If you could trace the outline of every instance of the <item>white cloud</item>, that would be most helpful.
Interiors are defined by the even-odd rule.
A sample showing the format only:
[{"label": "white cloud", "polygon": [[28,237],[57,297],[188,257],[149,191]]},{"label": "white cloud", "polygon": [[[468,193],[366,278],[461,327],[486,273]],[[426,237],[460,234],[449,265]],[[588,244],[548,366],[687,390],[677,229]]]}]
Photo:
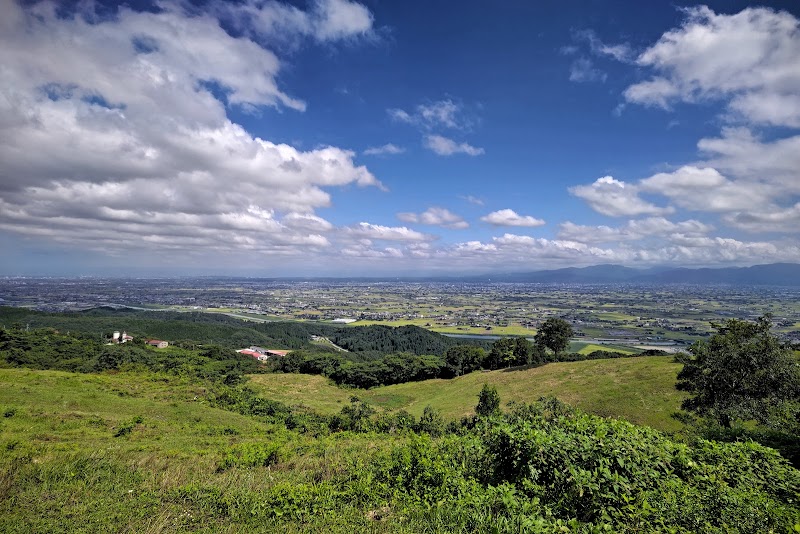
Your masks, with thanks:
[{"label": "white cloud", "polygon": [[660,215],[674,212],[671,207],[659,207],[640,198],[636,186],[617,180],[610,176],[597,179],[593,184],[569,187],[568,191],[573,195],[583,199],[596,211],[605,215],[616,216]]},{"label": "white cloud", "polygon": [[482,206],[486,203],[480,198],[476,197],[472,195],[460,195],[459,198],[469,203],[475,205]]},{"label": "white cloud", "polygon": [[414,118],[410,114],[405,111],[401,109],[388,109],[387,112],[392,119],[401,122],[410,123],[410,124],[414,122]]},{"label": "white cloud", "polygon": [[304,213],[289,213],[283,218],[282,222],[289,228],[318,232],[328,232],[334,229],[332,224],[326,220],[315,215]]},{"label": "white cloud", "polygon": [[712,167],[700,168],[693,166],[684,166],[671,173],[660,173],[640,181],[639,190],[664,195],[683,208],[698,211],[725,212],[745,210],[756,207],[766,208],[770,205],[771,193],[769,186],[759,183],[735,182],[729,180]]},{"label": "white cloud", "polygon": [[481,221],[497,226],[535,227],[544,225],[546,221],[527,215],[520,215],[511,209],[502,209],[488,214],[482,217]]},{"label": "white cloud", "polygon": [[[56,15],[54,4],[42,3],[24,8],[8,0],[0,0],[0,63],[3,72],[0,87],[0,156],[4,171],[0,176],[0,224],[4,231],[109,250],[149,244],[166,249],[196,250],[205,245],[211,250],[246,249],[281,254],[298,253],[298,247],[329,247],[325,233],[333,227],[312,212],[331,203],[327,188],[351,184],[382,187],[365,167],[354,164],[355,153],[332,146],[306,151],[253,136],[226,116],[229,105],[246,109],[268,106],[303,111],[306,104],[278,88],[281,63],[277,56],[246,37],[231,37],[210,12],[187,15],[178,4],[164,3],[160,12],[138,12],[122,7],[113,18]],[[335,17],[322,35],[335,39],[337,26],[357,32],[357,26]],[[314,9],[327,5],[347,10],[341,2],[319,2]],[[278,9],[293,10],[280,4],[267,4]]]},{"label": "white cloud", "polygon": [[579,58],[574,60],[570,68],[570,73],[569,80],[575,82],[585,82],[598,81],[605,82],[607,78],[607,74],[595,67],[591,60],[587,58]]},{"label": "white cloud", "polygon": [[364,35],[372,29],[373,16],[367,8],[359,3],[346,0],[318,0],[314,7],[314,36],[321,40],[330,40],[339,39],[355,35]]},{"label": "white cloud", "polygon": [[427,135],[424,139],[424,146],[439,155],[446,156],[461,153],[473,156],[481,155],[485,153],[484,149],[473,146],[467,143],[458,143],[451,139],[438,135]]},{"label": "white cloud", "polygon": [[246,0],[240,3],[217,2],[208,5],[217,15],[233,24],[237,29],[254,38],[265,38],[283,40],[291,40],[300,37],[310,37],[321,42],[331,41],[370,35],[372,31],[373,15],[364,5],[346,0],[317,0],[311,3],[307,12],[296,7],[275,1]]},{"label": "white cloud", "polygon": [[633,51],[628,43],[622,43],[614,45],[604,44],[593,30],[582,30],[573,32],[573,38],[577,41],[584,41],[588,43],[590,50],[594,55],[603,56],[608,56],[618,61],[629,61],[633,55]]},{"label": "white cloud", "polygon": [[380,249],[371,247],[371,243],[355,243],[341,249],[341,255],[351,258],[383,259],[384,258],[394,259],[403,258],[405,255],[401,249],[394,247],[387,247]]},{"label": "white cloud", "polygon": [[406,212],[398,213],[397,216],[399,220],[409,223],[419,223],[429,225],[439,226],[452,229],[465,229],[470,225],[460,216],[451,212],[445,208],[437,207],[433,206],[420,214]]},{"label": "white cloud", "polygon": [[364,150],[363,155],[394,155],[401,154],[405,152],[405,148],[400,147],[391,143],[390,143],[377,147],[371,147]]},{"label": "white cloud", "polygon": [[800,228],[800,201],[789,208],[772,210],[756,211],[744,211],[727,215],[723,217],[726,223],[732,226],[751,232],[784,232],[797,235]]},{"label": "white cloud", "polygon": [[415,242],[428,241],[436,240],[436,237],[431,235],[422,233],[405,227],[390,227],[372,224],[365,222],[361,222],[356,225],[346,228],[346,233],[355,238],[382,240]]},{"label": "white cloud", "polygon": [[450,99],[446,99],[426,104],[420,104],[410,113],[404,110],[395,108],[386,110],[391,118],[397,121],[415,125],[427,130],[435,128],[468,129],[472,124],[474,120],[465,115],[462,105],[456,103]]},{"label": "white cloud", "polygon": [[777,197],[785,197],[800,194],[800,135],[780,138],[765,143],[746,128],[723,128],[721,138],[702,138],[698,143],[698,147],[707,157],[704,164],[722,171],[738,180],[768,184],[775,189]]},{"label": "white cloud", "polygon": [[630,220],[624,225],[620,227],[578,225],[568,221],[561,223],[558,236],[560,239],[588,243],[602,243],[634,241],[653,236],[665,236],[676,233],[691,236],[703,235],[712,231],[714,227],[696,220],[688,220],[674,223],[662,217],[651,217],[646,219]]},{"label": "white cloud", "polygon": [[664,33],[657,43],[645,50],[636,60],[639,65],[653,70],[657,74],[649,80],[630,86],[624,93],[626,101],[667,108],[675,100],[690,102],[721,98],[730,100],[729,110],[751,123],[781,126],[800,127],[800,35],[797,18],[787,12],[758,7],[745,9],[734,15],[718,14],[704,6],[685,9],[686,19],[682,26]]}]

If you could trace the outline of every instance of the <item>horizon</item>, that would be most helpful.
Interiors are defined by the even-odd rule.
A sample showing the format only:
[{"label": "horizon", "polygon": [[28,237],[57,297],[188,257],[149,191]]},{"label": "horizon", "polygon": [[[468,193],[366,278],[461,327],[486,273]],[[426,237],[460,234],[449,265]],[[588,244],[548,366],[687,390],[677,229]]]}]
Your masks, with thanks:
[{"label": "horizon", "polygon": [[[332,280],[351,281],[355,280],[378,281],[436,282],[443,281],[462,281],[466,283],[493,283],[490,277],[529,275],[573,270],[584,271],[600,268],[613,268],[640,271],[644,273],[651,272],[669,272],[677,270],[725,270],[729,269],[742,270],[761,267],[786,266],[794,266],[800,268],[800,263],[780,262],[776,263],[758,264],[740,266],[690,267],[660,265],[662,266],[633,267],[617,264],[600,264],[578,267],[563,267],[551,269],[501,272],[486,272],[446,275],[364,275],[343,276],[331,275],[307,276],[270,276],[239,274],[193,274],[107,275],[94,274],[82,275],[50,275],[0,274],[0,279],[57,279],[62,278],[67,280],[90,279],[121,280],[148,280],[213,279],[232,279],[290,281],[319,281]],[[477,282],[471,279],[485,278],[488,280]],[[543,284],[554,283],[559,284],[565,282],[535,282]],[[668,282],[642,282],[646,283],[670,283]],[[623,280],[619,283],[629,283]],[[525,283],[527,282],[513,282],[509,283]],[[501,281],[497,283],[508,283]]]},{"label": "horizon", "polygon": [[598,6],[579,1],[493,6],[471,0],[457,6],[341,0],[208,2],[136,1],[125,7],[102,1],[67,4],[0,0],[0,63],[5,68],[0,90],[0,277],[38,277],[451,278],[611,265],[647,269],[743,267],[800,260],[800,3],[717,1],[690,3],[616,1]]}]

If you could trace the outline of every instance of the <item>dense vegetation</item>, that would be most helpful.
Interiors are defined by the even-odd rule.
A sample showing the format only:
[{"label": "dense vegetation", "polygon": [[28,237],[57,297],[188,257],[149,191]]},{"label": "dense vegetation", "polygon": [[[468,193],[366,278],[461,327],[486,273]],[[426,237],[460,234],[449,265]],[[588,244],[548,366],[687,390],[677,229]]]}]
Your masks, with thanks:
[{"label": "dense vegetation", "polygon": [[[439,378],[453,378],[481,369],[493,370],[503,368],[538,365],[550,362],[629,357],[633,355],[619,352],[597,351],[588,354],[570,353],[548,353],[523,338],[501,338],[493,343],[488,352],[474,345],[456,345],[449,348],[442,356],[408,353],[397,353],[385,355],[378,353],[350,353],[310,350],[295,351],[283,358],[271,361],[268,367],[274,371],[289,373],[319,374],[329,378],[338,384],[367,389],[372,387]],[[646,351],[644,355],[662,355],[662,351]]]},{"label": "dense vegetation", "polygon": [[681,354],[675,359],[685,365],[678,375],[677,388],[694,394],[682,403],[683,408],[700,416],[694,419],[685,417],[701,434],[723,440],[738,440],[749,437],[776,448],[796,465],[800,465],[800,363],[788,344],[780,342],[771,332],[771,316],[765,315],[754,322],[732,319],[716,326],[717,332],[708,340],[698,341],[690,347],[689,354]]},{"label": "dense vegetation", "polygon": [[[727,443],[708,440],[710,427],[696,426],[697,434],[675,439],[650,428],[581,413],[553,398],[503,408],[497,389],[487,383],[475,398],[475,415],[447,421],[430,405],[417,416],[403,410],[381,411],[354,396],[336,412],[324,414],[261,396],[257,390],[242,384],[243,374],[265,371],[262,365],[229,349],[187,339],[182,347],[156,350],[138,341],[107,346],[95,328],[120,328],[114,311],[102,310],[79,315],[5,314],[11,325],[0,329],[0,421],[0,530],[5,532],[140,531],[146,532],[355,531],[412,532],[783,532],[800,529],[800,473],[776,451],[753,442],[752,422],[774,426],[777,416],[795,417],[797,367],[786,347],[775,343],[765,323],[727,322],[716,335],[683,357],[682,387],[696,395],[685,406],[713,419],[725,408],[741,425],[722,425]],[[550,362],[624,355],[600,352],[587,355],[564,354],[559,324],[549,345],[518,338],[500,339],[485,348],[463,344],[416,328],[341,329],[324,325],[271,323],[236,326],[228,318],[197,314],[149,317],[148,312],[128,318],[136,329],[161,320],[163,331],[141,331],[144,336],[181,327],[210,329],[208,340],[227,331],[259,333],[296,351],[274,364],[280,371],[324,374],[338,383],[366,387],[438,377],[458,377],[479,369],[520,369]],[[725,372],[738,385],[727,398],[705,370],[726,385]],[[309,344],[311,335],[323,336],[349,352]],[[59,322],[59,327],[28,327],[26,316]],[[792,379],[775,386],[776,376]],[[74,513],[53,513],[69,507]]]},{"label": "dense vegetation", "polygon": [[[493,343],[481,340],[450,338],[415,326],[391,327],[378,325],[357,327],[345,327],[318,323],[278,322],[247,322],[225,315],[194,312],[187,313],[100,308],[79,313],[44,313],[18,308],[0,307],[0,322],[6,325],[5,330],[21,338],[17,342],[7,341],[9,350],[14,349],[8,364],[38,368],[90,372],[138,363],[152,370],[162,370],[174,366],[193,369],[205,364],[196,361],[197,350],[176,355],[172,352],[160,353],[141,347],[102,347],[113,331],[124,329],[138,340],[144,336],[166,339],[181,349],[201,349],[199,357],[213,347],[217,360],[223,352],[233,381],[241,358],[222,350],[257,345],[273,348],[296,349],[289,357],[270,363],[270,370],[318,374],[331,378],[338,384],[364,388],[436,378],[452,378],[480,369],[495,369],[552,362],[629,356],[618,352],[596,351],[587,355],[563,352],[572,329],[562,319],[548,319],[543,326],[543,334],[535,344],[523,338],[503,338]],[[37,341],[38,333],[26,337],[21,334],[24,325],[26,330],[31,326],[44,337]],[[338,349],[328,343],[313,343],[314,337],[331,341]],[[57,332],[68,332],[80,341],[69,341],[72,337]],[[646,354],[661,354],[658,350]]]},{"label": "dense vegetation", "polygon": [[[194,312],[150,311],[111,308],[107,307],[72,313],[46,313],[20,308],[0,307],[0,327],[9,328],[13,326],[34,328],[47,327],[61,331],[79,333],[98,338],[107,337],[115,330],[125,330],[135,337],[145,336],[162,339],[181,345],[211,344],[236,349],[255,345],[273,348],[293,349],[312,348],[312,336],[326,337],[344,349],[369,355],[405,352],[416,354],[442,354],[449,348],[463,342],[414,326],[395,328],[380,325],[357,327],[350,327],[310,322],[263,322],[247,321],[221,314]],[[488,345],[480,340],[466,342],[478,346]]]},{"label": "dense vegetation", "polygon": [[0,329],[0,366],[36,368],[88,373],[135,368],[220,381],[232,384],[239,382],[243,375],[262,371],[262,366],[255,360],[241,355],[230,349],[210,346],[197,350],[187,350],[178,348],[156,349],[136,342],[114,345],[106,345],[91,337],[73,334],[62,334],[52,329],[43,328],[30,330],[12,329]]},{"label": "dense vegetation", "polygon": [[[553,399],[513,407],[500,414],[499,399],[488,390],[482,415],[446,424],[430,409],[418,419],[403,413],[378,413],[355,398],[336,415],[324,418],[263,399],[242,388],[137,371],[98,375],[0,369],[0,427],[0,531],[9,532],[127,531],[132,532],[589,532],[787,532],[797,523],[800,473],[773,451],[751,442],[725,444],[702,440],[679,442],[648,428],[579,413]],[[238,412],[223,414],[214,405]]]}]

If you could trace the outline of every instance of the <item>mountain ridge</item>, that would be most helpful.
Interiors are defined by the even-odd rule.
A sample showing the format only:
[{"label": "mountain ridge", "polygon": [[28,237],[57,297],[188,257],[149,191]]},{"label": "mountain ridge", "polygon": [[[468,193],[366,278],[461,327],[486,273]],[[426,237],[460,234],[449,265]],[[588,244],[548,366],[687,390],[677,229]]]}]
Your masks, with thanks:
[{"label": "mountain ridge", "polygon": [[518,273],[502,273],[460,278],[469,281],[537,283],[656,283],[711,284],[766,285],[791,286],[800,285],[800,264],[786,263],[774,263],[745,267],[697,268],[679,268],[659,267],[644,269],[639,269],[612,264],[604,264],[580,268],[574,267],[551,270],[543,270]]}]

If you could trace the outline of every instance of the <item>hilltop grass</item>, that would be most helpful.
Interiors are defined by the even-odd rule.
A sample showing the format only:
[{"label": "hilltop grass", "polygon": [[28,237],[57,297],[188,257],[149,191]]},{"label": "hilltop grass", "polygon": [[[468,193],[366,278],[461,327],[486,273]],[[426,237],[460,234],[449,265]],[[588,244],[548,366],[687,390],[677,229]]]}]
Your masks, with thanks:
[{"label": "hilltop grass", "polygon": [[571,342],[569,350],[571,352],[576,352],[583,355],[587,355],[595,351],[608,351],[619,352],[625,354],[636,354],[641,352],[641,350],[630,346],[612,345],[605,344],[603,345],[591,343],[575,342]]},{"label": "hilltop grass", "polygon": [[[393,446],[396,440],[391,435],[377,441],[373,435],[346,433],[315,438],[255,419],[208,406],[203,385],[180,378],[144,373],[124,373],[91,375],[21,369],[0,369],[0,531],[10,533],[135,532],[150,533],[183,532],[325,531],[342,532],[363,531],[371,527],[361,503],[337,504],[337,513],[305,511],[296,504],[304,495],[335,491],[333,480],[375,451]],[[275,451],[266,461],[264,450]]]},{"label": "hilltop grass", "polygon": [[264,395],[294,406],[304,406],[323,413],[335,413],[354,395],[385,410],[404,409],[417,416],[421,415],[425,406],[430,405],[449,420],[472,414],[483,383],[496,386],[504,402],[533,402],[544,396],[553,396],[584,411],[598,415],[619,418],[665,431],[679,431],[682,425],[670,415],[678,409],[685,395],[675,389],[676,376],[681,366],[670,356],[663,356],[553,363],[538,367],[476,372],[451,380],[438,379],[380,387],[368,390],[342,389],[320,376],[289,374],[271,374],[250,376],[249,383]]},{"label": "hilltop grass", "polygon": [[[408,430],[302,433],[257,416],[244,416],[211,407],[204,383],[174,376],[130,371],[89,375],[21,369],[0,369],[0,533],[134,532],[140,533],[358,532],[644,532],[659,527],[678,532],[787,532],[794,526],[797,510],[792,492],[799,476],[774,452],[751,443],[724,444],[675,442],[649,429],[581,414],[552,401],[476,422],[465,434],[416,434]],[[659,364],[649,369],[633,365],[613,373],[598,363],[624,364],[635,359],[581,362],[596,365],[580,370],[573,364],[553,364],[535,369],[477,373],[450,382],[460,387],[446,392],[440,380],[423,384],[433,397],[450,402],[487,376],[507,395],[550,377],[565,391],[567,381],[587,378],[589,372],[609,373],[612,380],[647,389]],[[396,386],[368,391],[374,400],[383,395],[384,406],[404,399]],[[282,382],[284,392],[302,385],[301,375],[273,375],[298,378],[294,383]],[[316,393],[319,398],[330,392],[321,381]],[[598,390],[620,392],[599,382]],[[549,366],[558,372],[541,374]]]}]

